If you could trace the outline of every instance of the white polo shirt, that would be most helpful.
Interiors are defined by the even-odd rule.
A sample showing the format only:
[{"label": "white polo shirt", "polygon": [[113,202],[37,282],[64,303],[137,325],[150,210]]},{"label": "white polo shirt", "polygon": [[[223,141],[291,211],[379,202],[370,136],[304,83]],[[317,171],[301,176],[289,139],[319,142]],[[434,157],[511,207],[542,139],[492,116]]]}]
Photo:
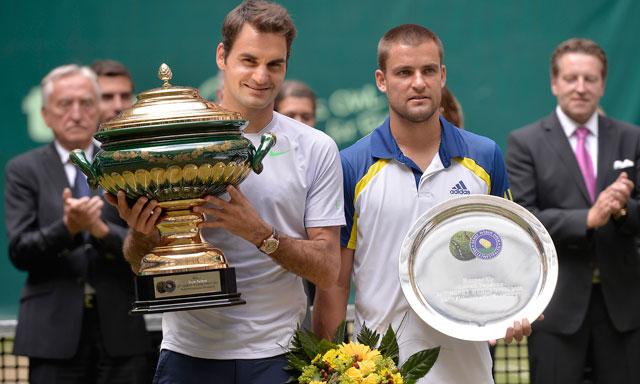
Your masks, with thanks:
[{"label": "white polo shirt", "polygon": [[356,333],[365,324],[381,333],[390,325],[397,331],[401,362],[419,350],[437,346],[441,347],[440,354],[433,368],[420,383],[492,383],[491,359],[486,342],[472,342],[459,340],[440,333],[427,325],[411,310],[401,290],[398,274],[398,260],[402,242],[411,225],[426,211],[439,202],[466,194],[491,194],[511,199],[504,163],[499,147],[490,139],[456,128],[441,117],[441,144],[438,152],[424,174],[413,161],[403,155],[391,133],[388,119],[370,134],[341,152],[344,179],[346,224],[341,235],[341,245],[354,250],[353,279],[355,286]]},{"label": "white polo shirt", "polygon": [[[203,232],[206,240],[223,251],[231,267],[235,268],[238,290],[247,304],[237,306],[168,313],[163,314],[163,339],[161,348],[196,357],[214,359],[252,359],[276,356],[287,352],[290,340],[298,324],[302,323],[306,309],[306,298],[300,277],[287,271],[251,243],[224,230],[208,229]],[[264,159],[264,170],[259,174],[252,173],[238,186],[265,221],[275,226],[280,233],[294,238],[307,239],[306,228],[345,225],[342,203],[342,177],[337,146],[331,138],[322,132],[275,112],[272,120],[260,133],[244,134],[257,147],[264,132],[272,132],[277,136],[276,144]]]}]

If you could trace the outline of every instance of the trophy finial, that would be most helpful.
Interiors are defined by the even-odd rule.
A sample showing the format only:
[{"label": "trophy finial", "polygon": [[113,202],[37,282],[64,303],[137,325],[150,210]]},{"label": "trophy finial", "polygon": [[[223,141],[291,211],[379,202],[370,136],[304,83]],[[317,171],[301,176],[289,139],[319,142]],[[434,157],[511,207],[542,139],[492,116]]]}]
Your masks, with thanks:
[{"label": "trophy finial", "polygon": [[163,63],[162,63],[158,71],[158,78],[165,83],[163,83],[163,88],[168,88],[172,85],[168,81],[172,79],[172,72],[170,68],[167,64]]}]

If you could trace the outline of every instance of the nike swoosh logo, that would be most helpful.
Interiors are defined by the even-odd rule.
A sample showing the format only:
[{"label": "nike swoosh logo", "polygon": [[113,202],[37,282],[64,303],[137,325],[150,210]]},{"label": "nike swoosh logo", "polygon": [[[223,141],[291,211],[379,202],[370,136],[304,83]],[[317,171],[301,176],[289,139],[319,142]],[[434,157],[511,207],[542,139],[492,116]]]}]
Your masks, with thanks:
[{"label": "nike swoosh logo", "polygon": [[272,150],[267,154],[271,157],[275,157],[283,155],[289,152],[290,150],[288,149],[283,151],[278,151]]}]

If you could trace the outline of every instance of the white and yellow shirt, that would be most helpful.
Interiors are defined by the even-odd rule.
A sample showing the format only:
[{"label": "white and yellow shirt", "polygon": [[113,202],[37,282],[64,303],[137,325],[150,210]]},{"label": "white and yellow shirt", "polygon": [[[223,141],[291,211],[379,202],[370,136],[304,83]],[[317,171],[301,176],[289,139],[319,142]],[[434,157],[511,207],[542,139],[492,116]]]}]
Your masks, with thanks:
[{"label": "white and yellow shirt", "polygon": [[413,223],[430,208],[444,200],[469,194],[490,194],[511,199],[508,181],[501,152],[495,141],[457,128],[441,118],[441,142],[439,150],[425,172],[402,153],[391,133],[388,117],[384,123],[367,136],[341,152],[344,182],[346,226],[342,230],[341,245],[354,250],[353,280],[355,285],[356,333],[363,324],[383,334],[389,324],[398,332],[401,360],[418,350],[441,345],[440,355],[433,369],[421,382],[472,383],[494,382],[491,375],[491,360],[486,343],[463,341],[442,334],[425,324],[411,310],[401,290],[398,275],[398,258],[403,239]]}]

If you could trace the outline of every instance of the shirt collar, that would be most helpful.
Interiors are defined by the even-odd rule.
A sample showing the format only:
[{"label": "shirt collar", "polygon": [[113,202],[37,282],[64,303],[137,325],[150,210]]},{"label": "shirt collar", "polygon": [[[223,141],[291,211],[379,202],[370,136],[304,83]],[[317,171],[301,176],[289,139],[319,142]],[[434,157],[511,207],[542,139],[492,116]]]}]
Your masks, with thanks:
[{"label": "shirt collar", "polygon": [[244,132],[244,128],[246,128],[246,126],[242,126],[242,131],[243,135],[255,135],[251,137],[261,136],[264,133],[276,131],[277,123],[278,119],[280,119],[282,115],[277,112],[273,111],[272,114],[272,118],[267,125],[266,125],[261,129],[257,132],[250,133]]},{"label": "shirt collar", "polygon": [[[69,162],[69,157],[70,151],[69,151],[62,146],[56,139],[54,143],[55,148],[63,164],[67,164],[71,162]],[[93,155],[94,147],[92,142],[88,147],[83,150],[85,154],[88,159],[92,159]]]},{"label": "shirt collar", "polygon": [[585,124],[579,124],[573,120],[567,115],[564,112],[558,105],[556,108],[556,113],[565,134],[569,138],[574,135],[575,132],[578,127],[582,126],[586,127],[593,136],[596,137],[598,136],[598,114],[596,110],[592,115]]},{"label": "shirt collar", "polygon": [[[445,168],[450,166],[452,158],[464,158],[467,152],[460,130],[440,116],[439,118],[441,129],[441,140],[439,150],[439,155]],[[371,152],[373,157],[381,159],[394,159],[401,160],[402,152],[391,132],[389,116],[383,123],[372,132],[371,143]]]}]

